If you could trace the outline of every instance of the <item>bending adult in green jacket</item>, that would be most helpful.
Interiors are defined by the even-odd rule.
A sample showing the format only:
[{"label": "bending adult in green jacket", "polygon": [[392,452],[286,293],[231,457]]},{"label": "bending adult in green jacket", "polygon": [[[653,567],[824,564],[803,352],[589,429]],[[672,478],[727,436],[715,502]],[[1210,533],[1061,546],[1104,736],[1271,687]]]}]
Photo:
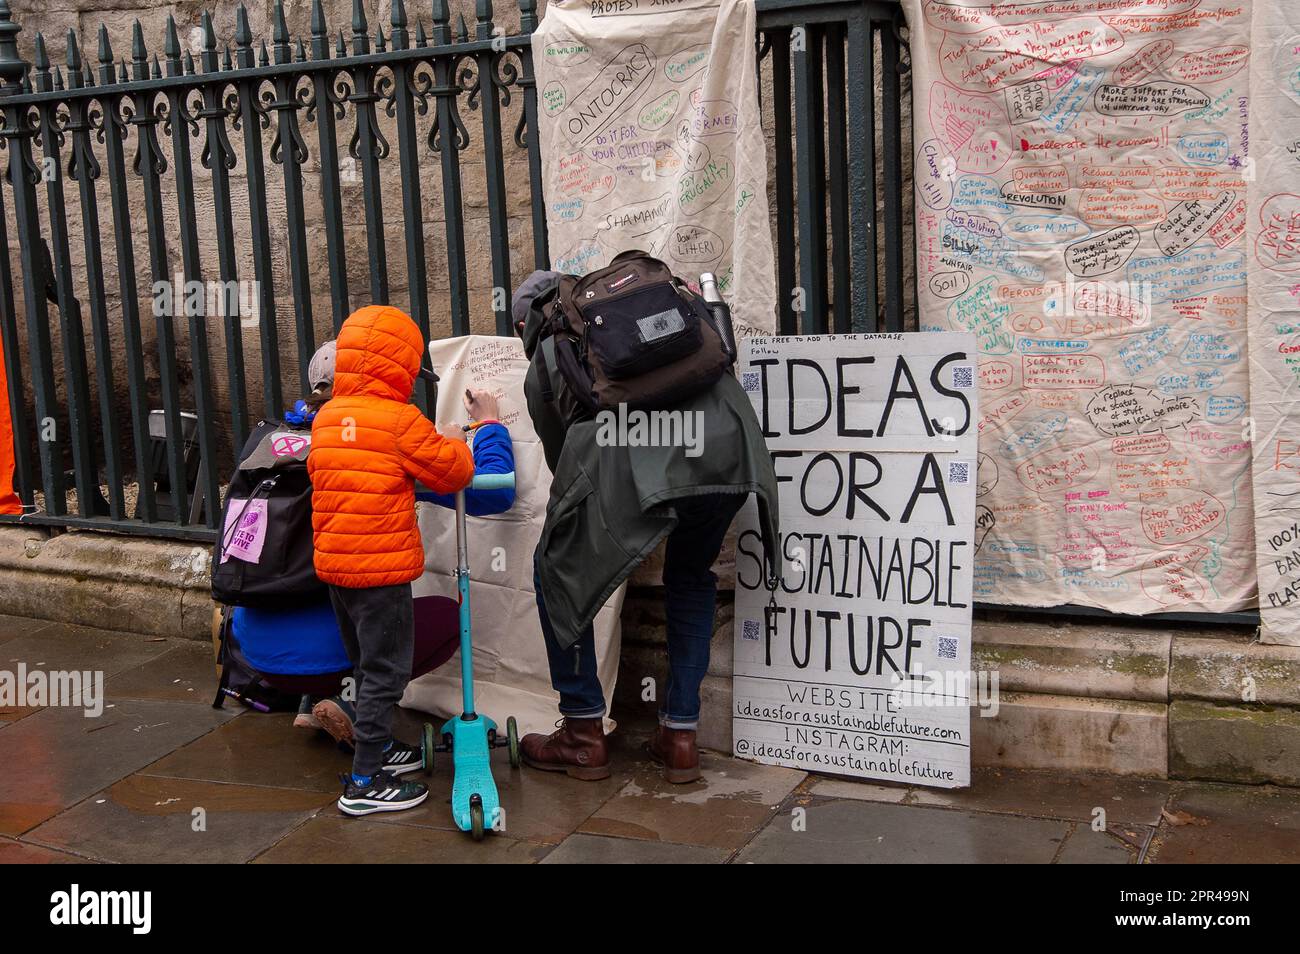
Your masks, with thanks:
[{"label": "bending adult in green jacket", "polygon": [[671,782],[689,782],[700,776],[696,736],[700,713],[699,689],[708,666],[716,603],[716,577],[711,570],[732,520],[750,493],[756,494],[766,542],[774,548],[777,537],[777,483],[770,456],[750,402],[734,377],[725,374],[712,388],[669,409],[688,417],[695,428],[690,446],[631,446],[624,440],[608,441],[608,424],[584,414],[556,368],[552,338],[541,339],[541,306],[555,290],[558,273],[533,272],[516,293],[512,313],[531,363],[524,387],[528,408],[554,477],[543,530],[535,554],[535,586],[553,686],[560,696],[561,723],[551,735],[531,734],[522,739],[523,758],[529,766],[595,780],[610,775],[608,749],[603,729],[606,706],[597,673],[592,621],[611,593],[666,539],[663,575],[669,667],[656,733],[648,748]]}]

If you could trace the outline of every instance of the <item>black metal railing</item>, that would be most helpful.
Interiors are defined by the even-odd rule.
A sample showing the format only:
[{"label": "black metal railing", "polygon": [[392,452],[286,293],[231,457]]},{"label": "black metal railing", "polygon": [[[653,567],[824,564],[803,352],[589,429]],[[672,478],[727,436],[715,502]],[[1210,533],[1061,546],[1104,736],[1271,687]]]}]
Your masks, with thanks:
[{"label": "black metal railing", "polygon": [[[45,38],[36,35],[30,63],[19,55],[19,24],[0,0],[0,149],[6,150],[7,186],[0,188],[0,327],[15,434],[16,483],[25,522],[211,540],[216,530],[221,481],[239,444],[258,416],[278,416],[295,388],[305,390],[309,357],[358,303],[391,301],[410,313],[426,337],[482,331],[509,334],[508,296],[520,273],[549,264],[530,39],[539,19],[535,0],[517,0],[509,33],[497,26],[491,0],[477,0],[472,28],[442,0],[431,0],[426,19],[394,0],[388,29],[371,27],[358,0],[347,31],[332,29],[315,0],[306,37],[290,33],[282,3],[273,5],[270,42],[255,39],[241,5],[231,43],[218,38],[206,12],[185,50],[176,21],[168,17],[160,59],[136,22],[127,57],[117,55],[103,26],[92,53],[69,30],[62,65],[52,65]],[[905,280],[904,238],[912,201],[905,183],[905,49],[897,0],[759,0],[759,71],[769,146],[781,333],[903,330],[916,292]],[[466,113],[478,112],[482,135],[471,134]]]}]

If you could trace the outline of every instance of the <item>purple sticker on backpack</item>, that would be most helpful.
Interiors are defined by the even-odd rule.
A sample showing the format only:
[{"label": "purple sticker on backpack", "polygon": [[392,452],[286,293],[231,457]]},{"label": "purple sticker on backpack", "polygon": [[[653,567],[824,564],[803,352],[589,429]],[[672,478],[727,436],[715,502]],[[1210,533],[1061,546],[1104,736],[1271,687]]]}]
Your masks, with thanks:
[{"label": "purple sticker on backpack", "polygon": [[258,563],[265,543],[267,528],[267,502],[264,498],[247,501],[232,499],[229,503],[222,539],[226,542],[220,562],[225,563],[229,558],[234,557],[249,563]]}]

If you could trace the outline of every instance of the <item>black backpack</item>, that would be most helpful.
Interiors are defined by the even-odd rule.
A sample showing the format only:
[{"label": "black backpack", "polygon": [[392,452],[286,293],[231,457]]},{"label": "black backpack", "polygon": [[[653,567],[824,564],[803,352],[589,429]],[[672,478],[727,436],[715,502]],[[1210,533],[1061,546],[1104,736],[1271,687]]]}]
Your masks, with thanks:
[{"label": "black backpack", "polygon": [[[323,598],[327,587],[316,575],[313,562],[312,491],[306,464],[312,432],[283,423],[262,421],[254,429],[241,452],[240,461],[229,484],[213,558],[212,599],[227,605],[272,608],[282,608]],[[261,546],[256,563],[233,554],[246,523],[260,524]]]},{"label": "black backpack", "polygon": [[590,413],[626,405],[631,409],[667,408],[711,387],[728,371],[735,357],[706,302],[671,272],[666,264],[642,251],[632,250],[617,255],[608,266],[583,276],[561,275],[555,293],[543,306],[546,324],[541,336],[554,336],[555,364],[575,399]]}]

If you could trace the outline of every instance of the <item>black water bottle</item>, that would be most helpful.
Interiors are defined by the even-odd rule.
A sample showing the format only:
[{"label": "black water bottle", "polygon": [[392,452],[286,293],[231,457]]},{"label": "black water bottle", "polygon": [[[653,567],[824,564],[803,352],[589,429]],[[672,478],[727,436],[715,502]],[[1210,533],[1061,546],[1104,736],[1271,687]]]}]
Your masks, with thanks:
[{"label": "black water bottle", "polygon": [[701,293],[713,317],[714,325],[720,337],[725,351],[730,361],[734,363],[738,354],[729,306],[724,302],[717,287],[715,276],[708,271],[700,275]]}]

